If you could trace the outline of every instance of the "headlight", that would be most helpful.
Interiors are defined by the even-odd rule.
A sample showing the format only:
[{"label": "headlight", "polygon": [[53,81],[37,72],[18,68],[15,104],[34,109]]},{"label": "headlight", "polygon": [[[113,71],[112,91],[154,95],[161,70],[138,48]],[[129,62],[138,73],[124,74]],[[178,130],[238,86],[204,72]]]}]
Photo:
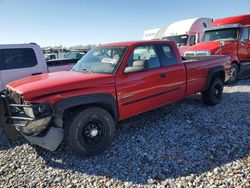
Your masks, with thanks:
[{"label": "headlight", "polygon": [[207,50],[199,50],[195,51],[186,51],[184,54],[185,57],[189,57],[202,56],[207,56],[211,55],[211,52]]},{"label": "headlight", "polygon": [[23,107],[23,109],[24,111],[27,116],[33,118],[42,116],[41,117],[51,116],[49,115],[51,115],[53,111],[50,105],[46,104],[33,104],[33,105],[25,107]]},{"label": "headlight", "polygon": [[23,109],[25,113],[28,117],[34,118],[35,116],[33,110],[33,108],[31,107],[23,107]]}]

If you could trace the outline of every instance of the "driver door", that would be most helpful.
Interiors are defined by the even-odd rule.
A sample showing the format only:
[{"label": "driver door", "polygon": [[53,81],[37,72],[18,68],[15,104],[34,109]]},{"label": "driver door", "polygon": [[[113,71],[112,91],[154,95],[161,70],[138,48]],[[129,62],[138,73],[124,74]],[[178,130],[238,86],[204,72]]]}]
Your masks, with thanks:
[{"label": "driver door", "polygon": [[146,66],[145,70],[142,70],[135,72],[124,73],[118,76],[116,81],[117,89],[119,111],[121,119],[127,118],[149,110],[159,105],[161,101],[158,98],[161,91],[161,79],[160,74],[161,72],[160,61],[156,52],[154,45],[142,45],[144,46],[139,46],[135,48],[129,59],[127,63],[127,68],[131,68],[131,67],[135,66],[136,62],[141,61],[145,62]]}]

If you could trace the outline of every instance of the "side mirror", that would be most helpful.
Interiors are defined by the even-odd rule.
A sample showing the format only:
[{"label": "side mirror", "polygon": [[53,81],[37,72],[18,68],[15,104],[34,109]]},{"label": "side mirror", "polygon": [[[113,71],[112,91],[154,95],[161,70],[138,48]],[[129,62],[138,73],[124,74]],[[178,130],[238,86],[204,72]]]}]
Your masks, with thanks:
[{"label": "side mirror", "polygon": [[140,61],[135,61],[133,62],[133,66],[129,67],[127,67],[124,69],[124,73],[127,73],[138,72],[142,71],[146,69],[146,61],[138,60]]}]

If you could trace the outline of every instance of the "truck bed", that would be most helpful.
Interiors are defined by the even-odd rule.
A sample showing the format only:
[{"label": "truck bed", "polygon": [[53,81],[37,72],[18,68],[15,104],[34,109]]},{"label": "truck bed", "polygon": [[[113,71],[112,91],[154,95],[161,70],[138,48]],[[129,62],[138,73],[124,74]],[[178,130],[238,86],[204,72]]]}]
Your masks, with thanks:
[{"label": "truck bed", "polygon": [[[207,71],[211,68],[220,66],[223,70],[227,71],[227,75],[229,75],[231,65],[228,56],[224,56],[222,55],[220,56],[208,56],[192,57],[188,57],[187,59],[182,61],[185,66],[187,75],[187,94],[188,96],[198,92],[203,91],[209,72]],[[226,80],[228,79],[227,77]]]},{"label": "truck bed", "polygon": [[62,71],[69,70],[76,64],[79,59],[57,59],[55,60],[49,60],[47,61],[48,71],[51,72]]}]

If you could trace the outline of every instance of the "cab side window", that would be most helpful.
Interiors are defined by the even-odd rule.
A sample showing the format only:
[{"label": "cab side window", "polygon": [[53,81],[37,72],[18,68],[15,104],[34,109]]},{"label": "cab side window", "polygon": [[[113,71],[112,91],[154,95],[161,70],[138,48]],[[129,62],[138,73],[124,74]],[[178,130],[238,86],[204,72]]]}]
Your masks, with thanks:
[{"label": "cab side window", "polygon": [[160,62],[154,47],[153,45],[147,45],[143,46],[139,46],[135,48],[132,54],[129,59],[128,64],[127,62],[127,67],[132,67],[134,66],[134,62],[143,61],[146,63],[146,67],[149,68],[155,68],[160,67]]},{"label": "cab side window", "polygon": [[242,29],[241,41],[249,40],[249,29],[246,27]]},{"label": "cab side window", "polygon": [[23,49],[4,49],[0,50],[0,54],[1,54],[0,58],[0,62],[1,66],[0,65],[1,70],[5,70],[23,68],[32,67],[36,65],[37,65],[37,60],[34,52],[33,49],[29,48]]},{"label": "cab side window", "polygon": [[169,66],[178,64],[176,55],[174,50],[173,49],[171,45],[164,44],[162,45],[157,45],[157,48],[160,56],[161,64],[161,65],[165,67],[165,66]]},{"label": "cab side window", "polygon": [[196,45],[195,44],[196,40],[196,36],[195,35],[191,35],[193,36],[190,36],[190,43],[189,41],[190,46]]}]

